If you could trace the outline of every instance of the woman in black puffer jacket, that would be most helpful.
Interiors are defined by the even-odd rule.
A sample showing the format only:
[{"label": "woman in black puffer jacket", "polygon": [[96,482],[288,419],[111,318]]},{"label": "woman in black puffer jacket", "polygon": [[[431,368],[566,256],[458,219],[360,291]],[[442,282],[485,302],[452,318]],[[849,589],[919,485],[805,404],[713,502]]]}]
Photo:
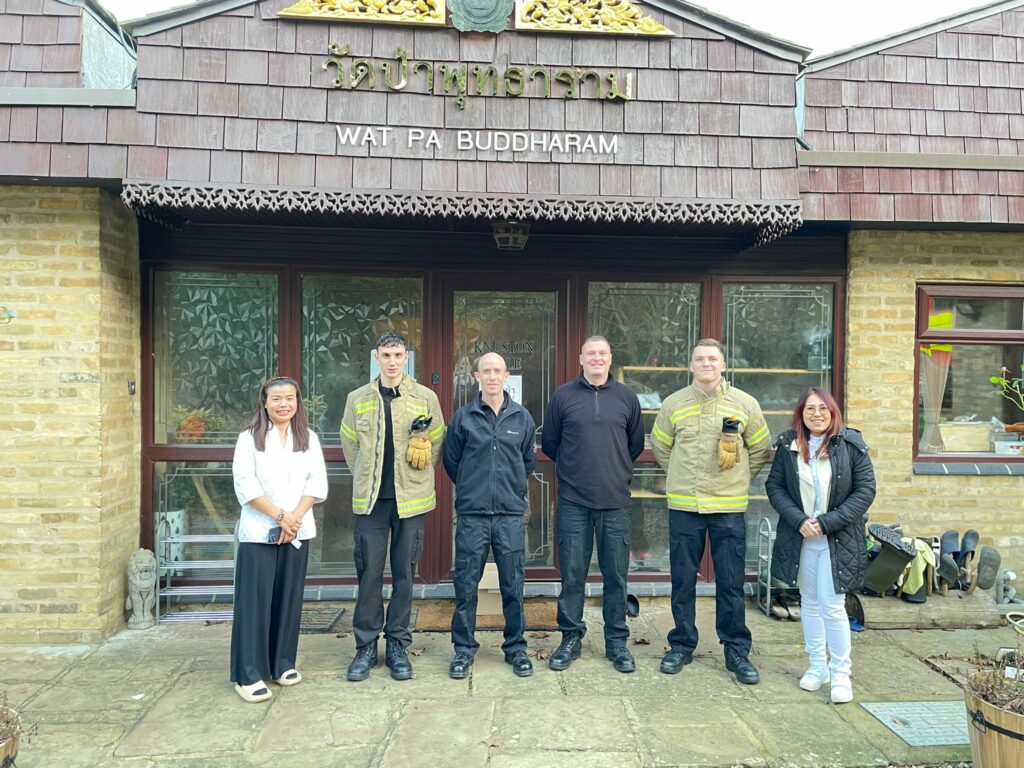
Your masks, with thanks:
[{"label": "woman in black puffer jacket", "polygon": [[874,473],[867,447],[858,431],[844,427],[838,405],[826,390],[811,387],[802,395],[794,411],[792,427],[780,436],[766,487],[770,503],[780,516],[772,558],[772,577],[799,587],[801,594],[801,622],[810,666],[800,680],[800,688],[814,692],[831,680],[831,702],[846,703],[853,699],[851,680],[850,630],[845,608],[845,593],[861,588],[866,567],[865,527],[867,512],[876,494]]}]

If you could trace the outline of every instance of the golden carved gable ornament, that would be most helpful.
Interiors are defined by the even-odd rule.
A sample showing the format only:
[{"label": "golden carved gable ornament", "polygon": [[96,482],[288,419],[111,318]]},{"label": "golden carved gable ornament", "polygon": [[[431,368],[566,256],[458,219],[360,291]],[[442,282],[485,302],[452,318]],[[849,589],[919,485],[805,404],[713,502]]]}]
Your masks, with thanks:
[{"label": "golden carved gable ornament", "polygon": [[[672,32],[628,0],[516,0],[513,27],[519,31],[651,36],[675,36]],[[279,17],[311,20],[360,22],[442,27],[446,24],[446,0],[300,0],[278,13]]]},{"label": "golden carved gable ornament", "polygon": [[329,21],[347,21],[444,27],[446,19],[446,9],[445,0],[301,0],[277,13],[279,17]]},{"label": "golden carved gable ornament", "polygon": [[629,0],[516,0],[515,29],[542,32],[610,34],[614,35],[675,36],[672,32],[644,12]]}]

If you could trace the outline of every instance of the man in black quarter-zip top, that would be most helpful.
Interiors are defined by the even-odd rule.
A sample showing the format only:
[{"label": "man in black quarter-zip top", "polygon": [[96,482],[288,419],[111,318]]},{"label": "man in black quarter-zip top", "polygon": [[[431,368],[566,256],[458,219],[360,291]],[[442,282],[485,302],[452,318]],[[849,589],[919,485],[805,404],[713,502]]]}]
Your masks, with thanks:
[{"label": "man in black quarter-zip top", "polygon": [[558,485],[556,531],[562,587],[558,600],[557,618],[563,641],[549,659],[549,668],[563,671],[580,655],[586,626],[583,620],[584,590],[595,537],[603,583],[603,606],[605,654],[619,672],[633,672],[636,664],[626,645],[629,635],[626,620],[626,587],[630,542],[630,487],[635,459],[642,453],[645,441],[640,406],[636,393],[609,377],[612,358],[609,342],[602,336],[592,336],[583,343],[579,360],[583,370],[581,377],[558,388],[549,402],[543,426],[542,447],[545,454],[556,462]]},{"label": "man in black quarter-zip top", "polygon": [[479,644],[474,637],[477,606],[477,591],[490,549],[494,551],[505,622],[503,649],[505,661],[520,678],[533,674],[533,665],[526,653],[524,604],[525,512],[528,506],[527,481],[535,465],[535,423],[528,411],[510,398],[504,387],[509,376],[504,358],[494,352],[480,357],[474,376],[480,387],[478,396],[454,414],[444,443],[443,464],[455,487],[456,527],[454,581],[456,604],[452,622],[452,637],[455,653],[449,668],[450,677],[461,680],[468,676]]}]

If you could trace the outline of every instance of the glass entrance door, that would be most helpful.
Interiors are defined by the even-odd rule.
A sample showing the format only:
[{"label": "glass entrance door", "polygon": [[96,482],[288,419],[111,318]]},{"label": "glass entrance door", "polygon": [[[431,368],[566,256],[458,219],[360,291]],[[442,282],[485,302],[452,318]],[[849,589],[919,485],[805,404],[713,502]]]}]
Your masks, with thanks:
[{"label": "glass entrance door", "polygon": [[[508,394],[529,411],[537,424],[537,451],[547,403],[561,377],[564,306],[565,289],[556,284],[534,286],[529,290],[482,290],[470,285],[450,286],[446,291],[446,329],[443,359],[449,373],[442,381],[439,393],[443,404],[450,404],[451,414],[478,395],[478,388],[473,374],[479,357],[488,352],[496,352],[505,359],[510,376],[507,386]],[[526,550],[527,576],[535,578],[550,578],[554,568],[554,465],[541,455],[528,485],[529,505],[527,513]],[[443,573],[450,578],[454,514],[452,493],[441,508],[446,547],[438,554],[444,559]]]}]

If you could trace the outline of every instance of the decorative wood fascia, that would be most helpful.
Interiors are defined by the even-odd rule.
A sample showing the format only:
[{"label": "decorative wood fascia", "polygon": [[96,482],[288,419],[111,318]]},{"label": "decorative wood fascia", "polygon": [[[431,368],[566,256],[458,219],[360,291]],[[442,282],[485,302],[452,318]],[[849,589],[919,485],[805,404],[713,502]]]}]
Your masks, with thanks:
[{"label": "decorative wood fascia", "polygon": [[733,227],[744,230],[744,247],[755,247],[785,236],[803,225],[800,201],[702,201],[659,199],[528,197],[302,189],[289,189],[266,187],[232,187],[125,181],[122,192],[122,201],[141,216],[173,226],[188,210],[270,212],[351,215],[501,220],[672,224],[686,226]]}]

